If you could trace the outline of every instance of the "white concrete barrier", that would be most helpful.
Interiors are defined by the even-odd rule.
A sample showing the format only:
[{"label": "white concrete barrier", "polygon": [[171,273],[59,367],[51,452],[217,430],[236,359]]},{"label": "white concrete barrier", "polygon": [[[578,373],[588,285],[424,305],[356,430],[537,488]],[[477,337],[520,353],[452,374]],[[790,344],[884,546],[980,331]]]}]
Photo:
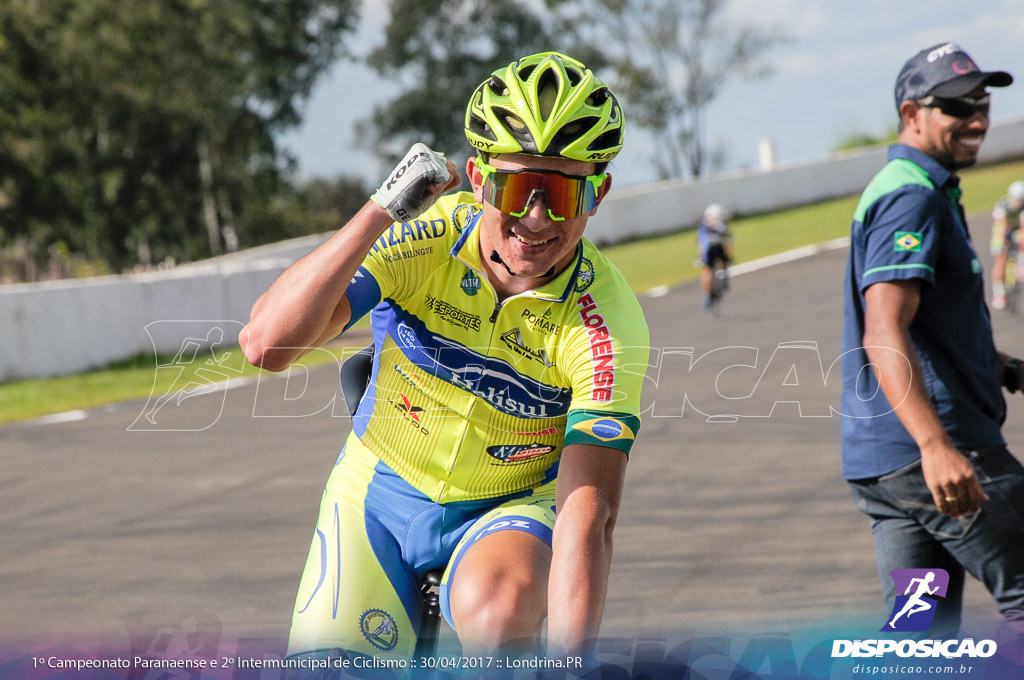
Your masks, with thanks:
[{"label": "white concrete barrier", "polygon": [[[0,286],[0,380],[72,374],[144,354],[178,352],[184,335],[161,337],[159,333],[152,335],[146,329],[155,321],[246,321],[252,304],[291,261],[279,258],[236,264],[182,268],[174,271],[79,280]],[[210,323],[195,323],[196,333],[204,336]],[[188,331],[189,324],[175,324],[175,330]]]},{"label": "white concrete barrier", "polygon": [[[887,154],[886,146],[837,153],[824,160],[780,165],[771,170],[749,170],[719,174],[700,181],[670,180],[631,187],[615,188],[587,227],[587,236],[597,243],[611,243],[629,238],[667,233],[695,227],[708,203],[720,203],[734,214],[750,215],[859,193],[885,162]],[[979,163],[991,163],[1024,156],[1024,117],[992,126],[979,155]]]},{"label": "white concrete barrier", "polygon": [[[157,321],[195,321],[196,337],[203,338],[212,321],[229,321],[237,328],[247,320],[252,303],[288,265],[316,247],[329,235],[323,234],[241,252],[163,272],[77,280],[0,286],[0,381],[75,373],[154,351],[171,354],[179,350],[188,324],[153,325]],[[616,187],[587,227],[587,236],[598,243],[611,243],[629,238],[661,234],[694,227],[707,204],[717,201],[736,214],[754,214],[859,193],[885,160],[884,147],[841,153],[820,161],[782,165],[769,171],[753,170],[720,174],[696,182],[675,180],[622,188]],[[1024,156],[1024,118],[993,126],[982,149],[982,163]],[[174,328],[173,337],[162,337],[159,328]]]}]

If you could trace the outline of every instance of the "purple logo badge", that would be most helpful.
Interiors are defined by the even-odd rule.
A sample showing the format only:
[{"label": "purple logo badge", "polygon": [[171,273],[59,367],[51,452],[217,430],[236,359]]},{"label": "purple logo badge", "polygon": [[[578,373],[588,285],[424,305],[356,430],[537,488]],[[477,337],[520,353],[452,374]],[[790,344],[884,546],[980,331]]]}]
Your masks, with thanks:
[{"label": "purple logo badge", "polygon": [[949,575],[944,569],[898,569],[890,571],[897,594],[893,608],[888,621],[881,631],[912,632],[924,631],[931,626],[934,621],[938,602],[937,598],[945,598],[949,582]]}]

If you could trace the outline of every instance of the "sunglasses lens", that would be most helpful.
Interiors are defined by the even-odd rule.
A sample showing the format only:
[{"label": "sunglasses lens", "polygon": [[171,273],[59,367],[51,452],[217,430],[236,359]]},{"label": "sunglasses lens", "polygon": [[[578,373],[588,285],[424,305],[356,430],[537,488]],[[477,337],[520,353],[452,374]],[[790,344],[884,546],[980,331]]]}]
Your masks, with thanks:
[{"label": "sunglasses lens", "polygon": [[968,118],[972,117],[979,112],[983,115],[988,116],[990,105],[990,98],[986,96],[975,99],[965,98],[935,99],[934,106],[942,111],[946,115],[958,118]]},{"label": "sunglasses lens", "polygon": [[557,220],[579,217],[593,210],[596,205],[596,190],[593,182],[588,177],[573,177],[550,171],[520,171],[512,173],[484,169],[485,176],[484,191],[487,202],[503,212],[517,217],[525,214],[539,195],[545,201],[551,217]]}]

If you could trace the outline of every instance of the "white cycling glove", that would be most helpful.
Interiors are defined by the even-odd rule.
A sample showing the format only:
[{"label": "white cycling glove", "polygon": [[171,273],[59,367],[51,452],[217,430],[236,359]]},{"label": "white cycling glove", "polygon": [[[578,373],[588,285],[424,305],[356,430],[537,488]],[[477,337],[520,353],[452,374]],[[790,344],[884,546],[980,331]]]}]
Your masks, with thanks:
[{"label": "white cycling glove", "polygon": [[422,143],[416,143],[389,176],[371,197],[373,201],[386,210],[395,222],[406,222],[414,218],[432,205],[438,196],[430,191],[431,185],[442,185],[447,183],[451,177],[444,154],[437,153]]}]

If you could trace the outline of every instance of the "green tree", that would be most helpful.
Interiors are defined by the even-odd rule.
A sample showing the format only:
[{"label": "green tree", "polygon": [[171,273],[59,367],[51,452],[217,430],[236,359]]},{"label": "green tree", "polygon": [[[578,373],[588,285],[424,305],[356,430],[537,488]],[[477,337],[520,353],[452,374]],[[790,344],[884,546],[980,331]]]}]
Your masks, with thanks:
[{"label": "green tree", "polygon": [[266,218],[292,191],[285,181],[292,161],[273,142],[276,132],[299,122],[302,103],[323,71],[345,52],[341,40],[357,21],[356,0],[290,0],[286,2],[254,2],[247,0],[8,0],[0,6],[0,129],[0,229],[7,240],[29,240],[39,253],[58,241],[120,269],[141,260],[190,259],[216,253],[239,242],[251,244],[268,237]]},{"label": "green tree", "polygon": [[467,157],[472,151],[463,133],[465,107],[474,89],[494,70],[526,54],[559,48],[549,37],[543,11],[527,0],[390,0],[391,20],[385,34],[385,43],[373,50],[366,62],[382,76],[402,84],[401,92],[391,101],[376,107],[370,120],[362,123],[360,128],[367,145],[387,162],[397,162],[414,142],[421,141],[456,160],[459,150]]},{"label": "green tree", "polygon": [[365,203],[367,198],[376,188],[368,186],[364,179],[352,176],[341,176],[331,179],[315,179],[305,184],[302,189],[311,211],[323,219],[327,228],[335,227],[344,224],[360,210]]},{"label": "green tree", "polygon": [[729,22],[723,13],[728,0],[546,0],[547,5],[559,18],[564,33],[573,35],[576,53],[593,67],[607,63],[612,73],[606,78],[626,103],[627,120],[649,130],[657,140],[658,154],[654,161],[662,177],[700,176],[706,171],[709,159],[707,146],[706,111],[715,98],[734,79],[764,78],[772,72],[763,55],[789,39],[775,28]]}]

